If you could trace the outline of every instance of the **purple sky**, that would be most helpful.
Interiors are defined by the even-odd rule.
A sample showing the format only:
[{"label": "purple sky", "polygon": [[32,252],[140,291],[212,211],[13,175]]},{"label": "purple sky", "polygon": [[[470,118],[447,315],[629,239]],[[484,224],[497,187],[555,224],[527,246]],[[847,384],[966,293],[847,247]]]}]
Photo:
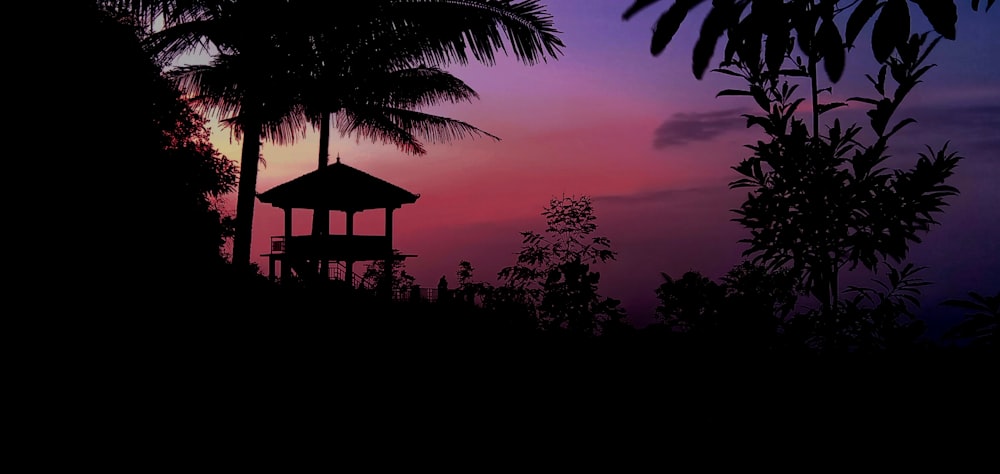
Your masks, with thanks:
[{"label": "purple sky", "polygon": [[[330,151],[345,163],[421,195],[420,200],[395,212],[395,247],[419,257],[407,261],[406,269],[423,286],[435,286],[443,274],[454,284],[458,261],[471,260],[477,280],[494,283],[497,270],[514,262],[522,230],[544,230],[543,208],[553,196],[588,195],[594,199],[599,234],[610,238],[619,259],[602,267],[601,294],[622,300],[631,320],[640,327],[654,321],[655,293],[663,271],[675,277],[694,269],[715,280],[739,261],[743,246],[736,242],[749,234],[730,220],[744,193],[726,187],[737,175],[729,168],[748,154],[743,145],[762,137],[756,129],[747,130],[739,114],[753,106],[746,98],[714,97],[718,90],[743,86],[731,78],[714,73],[696,81],[690,70],[690,56],[706,4],[694,12],[659,58],[649,55],[650,28],[671,2],[660,2],[627,22],[620,17],[632,0],[550,0],[546,2],[565,43],[564,57],[529,68],[509,58],[490,68],[476,65],[449,69],[480,93],[481,101],[431,110],[467,122],[502,138],[501,142],[479,139],[429,145],[427,156],[406,156],[391,145],[358,143],[352,138],[333,139]],[[957,41],[942,41],[930,58],[937,65],[910,96],[896,118],[911,116],[918,120],[890,142],[891,152],[903,164],[913,163],[925,143],[937,149],[950,139],[950,148],[965,157],[952,181],[961,191],[922,244],[911,247],[911,262],[930,267],[924,277],[937,283],[924,291],[924,308],[939,313],[938,302],[973,291],[993,294],[1000,288],[1000,120],[1000,19],[998,12],[976,13],[961,5]],[[258,185],[259,193],[316,168],[318,136],[314,131],[292,146],[266,145]],[[863,74],[876,72],[865,31],[849,57],[844,78],[832,88],[835,99],[872,93]],[[258,202],[254,227],[253,255],[265,270],[269,236],[282,234],[281,212]],[[356,216],[356,233],[381,233],[382,212],[369,211]],[[215,130],[213,141],[227,157],[238,158],[240,145],[224,130]],[[841,119],[868,125],[860,106],[841,112]],[[296,232],[306,233],[309,225],[308,210],[294,213]],[[343,232],[342,214],[332,214],[333,231]],[[844,279],[867,282],[868,275]]]}]

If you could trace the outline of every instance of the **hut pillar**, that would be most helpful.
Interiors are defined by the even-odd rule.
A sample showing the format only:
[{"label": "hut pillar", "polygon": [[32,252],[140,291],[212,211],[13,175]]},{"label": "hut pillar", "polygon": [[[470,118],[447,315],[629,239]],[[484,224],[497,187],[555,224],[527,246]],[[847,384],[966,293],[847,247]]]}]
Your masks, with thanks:
[{"label": "hut pillar", "polygon": [[[355,211],[350,210],[345,212],[346,216],[345,231],[346,236],[354,236],[354,217]],[[345,281],[353,287],[354,276],[353,269],[354,260],[349,260],[344,262],[345,268]]]},{"label": "hut pillar", "polygon": [[[314,210],[314,221],[313,236],[329,236],[329,215],[330,211],[325,209]],[[320,279],[324,281],[329,280],[329,260],[326,258],[321,258],[319,264],[319,271]]]},{"label": "hut pillar", "polygon": [[[283,208],[284,222],[284,244],[287,252],[287,246],[292,236],[292,208]],[[291,275],[291,264],[287,259],[283,259],[281,263],[281,277],[285,282]]]},{"label": "hut pillar", "polygon": [[392,298],[393,268],[394,259],[392,239],[393,235],[393,214],[394,208],[388,206],[385,210],[385,235],[388,246],[388,254],[384,264],[385,272],[384,272],[382,285],[384,289],[385,298],[391,300]]}]

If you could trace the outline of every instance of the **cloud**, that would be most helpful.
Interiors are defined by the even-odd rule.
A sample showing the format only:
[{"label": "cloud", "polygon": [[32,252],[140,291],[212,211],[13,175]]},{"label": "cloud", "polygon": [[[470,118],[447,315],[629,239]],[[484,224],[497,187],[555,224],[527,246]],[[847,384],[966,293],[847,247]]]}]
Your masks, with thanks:
[{"label": "cloud", "polygon": [[594,201],[632,205],[651,202],[663,202],[683,196],[709,195],[716,194],[727,191],[724,187],[719,188],[703,186],[704,187],[678,188],[671,188],[665,189],[644,191],[628,194],[604,195],[595,196]]},{"label": "cloud", "polygon": [[727,109],[722,110],[703,112],[677,113],[663,123],[654,133],[654,148],[659,149],[700,141],[707,141],[719,136],[731,130],[745,128],[745,120],[740,116],[746,109]]}]

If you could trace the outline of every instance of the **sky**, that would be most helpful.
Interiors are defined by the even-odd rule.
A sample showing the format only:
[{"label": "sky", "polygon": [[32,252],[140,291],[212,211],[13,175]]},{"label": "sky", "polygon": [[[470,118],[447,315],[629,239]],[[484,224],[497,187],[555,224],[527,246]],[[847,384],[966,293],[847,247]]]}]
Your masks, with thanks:
[{"label": "sky", "polygon": [[[466,259],[475,267],[474,280],[495,283],[498,270],[515,262],[523,231],[546,228],[541,212],[553,197],[590,195],[594,203],[598,235],[610,238],[617,260],[595,267],[601,273],[600,294],[621,300],[632,323],[640,328],[655,321],[656,291],[664,273],[676,278],[691,270],[716,280],[741,260],[748,231],[731,221],[746,192],[727,188],[738,175],[730,168],[748,155],[745,145],[763,137],[757,129],[747,129],[739,115],[754,106],[744,97],[715,97],[719,90],[743,86],[735,78],[709,73],[700,81],[691,74],[690,56],[708,2],[694,11],[663,53],[655,58],[648,52],[652,25],[671,2],[661,1],[626,22],[620,17],[632,0],[546,0],[566,48],[558,59],[530,66],[502,56],[495,66],[470,65],[447,68],[479,93],[479,101],[436,107],[426,111],[465,121],[501,138],[499,142],[485,137],[428,145],[426,156],[406,155],[390,144],[358,142],[350,136],[331,139],[331,157],[420,195],[417,201],[394,212],[394,248],[418,256],[407,260],[405,269],[422,286],[435,288],[442,275],[454,285],[459,262]],[[941,222],[912,247],[909,262],[928,267],[922,276],[935,284],[924,289],[921,311],[933,331],[954,323],[957,315],[938,305],[945,299],[963,297],[970,291],[994,295],[1000,288],[1000,137],[1000,34],[1000,12],[976,13],[960,5],[957,41],[942,41],[929,59],[937,65],[907,99],[896,118],[912,117],[918,120],[889,143],[895,161],[904,166],[914,163],[919,152],[945,144],[964,157],[951,182],[962,191],[937,218]],[[264,145],[258,193],[316,169],[319,134],[312,130],[294,145]],[[877,72],[865,30],[848,57],[844,78],[831,88],[834,99],[874,94],[863,75]],[[269,237],[282,234],[282,212],[258,201],[254,218],[253,258],[266,272]],[[355,216],[355,233],[382,234],[383,211],[368,211]],[[238,160],[240,145],[225,128],[213,128],[213,142],[225,156]],[[837,110],[840,119],[868,125],[861,107]],[[311,211],[293,212],[294,233],[308,233]],[[343,214],[332,213],[332,232],[343,233]],[[845,282],[867,283],[872,274],[845,275]],[[235,195],[226,200],[235,208]]]}]

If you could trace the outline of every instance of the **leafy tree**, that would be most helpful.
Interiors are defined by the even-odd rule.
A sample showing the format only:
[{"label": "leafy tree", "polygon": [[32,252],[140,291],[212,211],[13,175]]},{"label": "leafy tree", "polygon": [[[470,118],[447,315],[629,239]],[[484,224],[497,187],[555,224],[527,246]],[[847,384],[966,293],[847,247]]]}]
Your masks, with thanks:
[{"label": "leafy tree", "polygon": [[611,250],[609,238],[591,236],[596,230],[596,218],[590,197],[586,196],[552,198],[542,213],[548,223],[544,233],[529,231],[522,232],[522,247],[515,265],[501,269],[497,276],[503,283],[493,295],[507,301],[514,300],[526,303],[531,310],[540,328],[548,330],[562,329],[577,334],[598,334],[614,326],[624,324],[624,312],[620,309],[618,300],[602,297],[596,292],[601,274],[590,271],[590,265],[614,260],[616,253]]}]

